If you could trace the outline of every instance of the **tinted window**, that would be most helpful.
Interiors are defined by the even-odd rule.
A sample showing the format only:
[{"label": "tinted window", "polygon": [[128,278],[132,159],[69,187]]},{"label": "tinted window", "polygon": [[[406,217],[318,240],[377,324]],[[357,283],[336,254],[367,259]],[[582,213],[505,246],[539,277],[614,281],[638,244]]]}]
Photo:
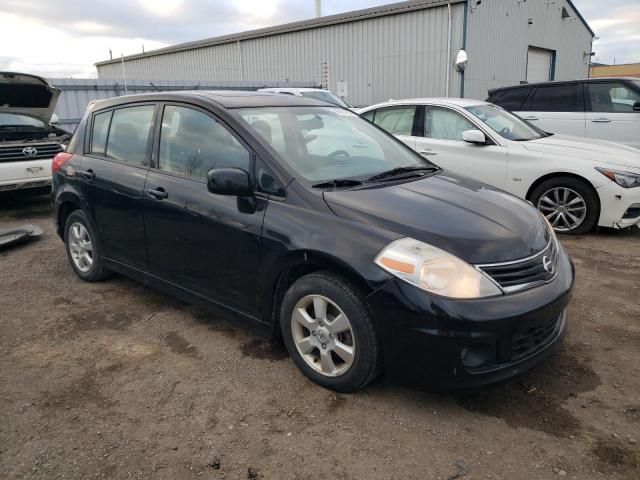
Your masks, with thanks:
[{"label": "tinted window", "polygon": [[94,115],[93,124],[93,130],[91,142],[91,147],[90,151],[92,154],[103,155],[105,154],[107,136],[112,112],[108,111]]},{"label": "tinted window", "polygon": [[532,90],[531,88],[514,88],[514,89],[498,92],[491,96],[488,101],[496,104],[507,110],[514,111],[522,110],[523,105]]},{"label": "tinted window", "polygon": [[425,116],[425,137],[436,139],[462,141],[462,135],[464,131],[478,128],[460,114],[450,109],[438,107],[428,107]]},{"label": "tinted window", "polygon": [[214,168],[234,167],[249,171],[250,167],[250,154],[225,127],[207,114],[190,108],[175,106],[166,106],[164,110],[160,139],[159,168],[165,171],[195,177],[206,178],[207,172]]},{"label": "tinted window", "polygon": [[640,94],[633,91],[628,87],[621,83],[615,82],[609,83],[592,83],[588,84],[592,112],[633,112],[633,106],[635,102],[640,101]]},{"label": "tinted window", "polygon": [[524,110],[555,112],[572,112],[583,111],[582,85],[578,84],[560,84],[536,88],[529,102],[530,106]]},{"label": "tinted window", "polygon": [[399,106],[379,109],[375,112],[374,123],[390,133],[396,135],[412,135],[414,119],[416,112],[416,106]]},{"label": "tinted window", "polygon": [[124,163],[135,165],[145,165],[148,140],[152,124],[155,106],[151,105],[130,107],[114,110],[109,131],[106,155],[109,157]]}]

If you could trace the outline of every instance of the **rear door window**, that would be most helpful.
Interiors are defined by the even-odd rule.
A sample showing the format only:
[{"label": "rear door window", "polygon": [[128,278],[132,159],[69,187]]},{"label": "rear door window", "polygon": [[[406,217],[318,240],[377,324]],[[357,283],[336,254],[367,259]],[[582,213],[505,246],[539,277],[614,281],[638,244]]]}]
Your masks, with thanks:
[{"label": "rear door window", "polygon": [[415,106],[398,106],[396,107],[389,107],[376,110],[373,122],[388,132],[395,135],[400,135],[411,136],[413,131],[414,121],[416,115],[417,107]]},{"label": "rear door window", "polygon": [[155,105],[145,105],[141,106],[127,107],[114,110],[109,131],[106,152],[106,156],[120,162],[135,165],[145,165],[150,134],[153,121],[153,117],[155,109]]},{"label": "rear door window", "polygon": [[158,163],[159,170],[204,179],[210,170],[216,168],[240,168],[246,171],[250,170],[251,154],[234,136],[227,128],[212,117],[205,113],[191,108],[171,105],[167,105],[164,110],[160,138],[160,145]]},{"label": "rear door window", "polygon": [[633,105],[640,100],[640,95],[622,83],[618,82],[610,82],[606,83],[589,83],[588,86],[592,112],[616,113],[623,112],[633,112]]},{"label": "rear door window", "polygon": [[522,88],[516,88],[495,93],[495,100],[493,95],[488,101],[496,104],[509,111],[520,111],[531,92],[532,88],[520,87]]},{"label": "rear door window", "polygon": [[577,83],[575,84],[561,84],[537,87],[533,93],[528,103],[529,107],[523,110],[533,111],[554,112],[584,112],[582,84]]},{"label": "rear door window", "polygon": [[91,144],[90,152],[91,154],[103,156],[106,150],[106,145],[112,111],[99,113],[94,115],[93,120],[93,126]]}]

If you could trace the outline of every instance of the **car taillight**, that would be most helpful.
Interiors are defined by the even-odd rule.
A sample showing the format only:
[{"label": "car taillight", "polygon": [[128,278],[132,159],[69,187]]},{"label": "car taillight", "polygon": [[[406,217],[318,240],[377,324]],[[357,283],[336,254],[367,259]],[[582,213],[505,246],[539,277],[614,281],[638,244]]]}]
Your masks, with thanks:
[{"label": "car taillight", "polygon": [[60,152],[53,158],[52,165],[52,173],[56,172],[72,157],[71,153],[64,152]]}]

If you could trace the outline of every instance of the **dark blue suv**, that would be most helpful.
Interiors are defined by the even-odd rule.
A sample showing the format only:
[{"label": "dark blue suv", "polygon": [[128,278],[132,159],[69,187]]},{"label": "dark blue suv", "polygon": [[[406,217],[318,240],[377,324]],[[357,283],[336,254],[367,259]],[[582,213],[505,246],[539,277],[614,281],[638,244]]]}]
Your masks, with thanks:
[{"label": "dark blue suv", "polygon": [[90,104],[67,150],[53,161],[55,221],[73,269],[85,281],[99,281],[110,272],[120,273],[211,310],[222,306],[259,334],[282,338],[298,367],[314,382],[342,392],[360,389],[384,370],[388,378],[432,388],[450,388],[485,384],[509,378],[547,359],[560,343],[566,329],[566,310],[575,277],[572,263],[546,221],[530,204],[482,183],[441,170],[374,125],[350,111],[315,100],[251,92],[205,92],[199,91],[122,97]]}]

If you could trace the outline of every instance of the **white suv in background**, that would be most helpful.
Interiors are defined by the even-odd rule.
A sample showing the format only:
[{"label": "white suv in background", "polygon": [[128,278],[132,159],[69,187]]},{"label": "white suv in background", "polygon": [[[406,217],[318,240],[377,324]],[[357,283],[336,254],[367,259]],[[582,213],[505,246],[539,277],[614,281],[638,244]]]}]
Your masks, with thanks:
[{"label": "white suv in background", "polygon": [[584,80],[539,83],[500,88],[490,91],[488,101],[509,110],[545,131],[598,139],[620,143],[640,149],[640,78],[594,78]]},{"label": "white suv in background", "polygon": [[444,169],[471,177],[531,201],[547,218],[558,232],[581,234],[589,231],[596,225],[615,228],[624,228],[640,223],[640,150],[608,142],[555,134],[548,134],[498,106],[486,102],[464,99],[429,99],[425,98],[386,102],[359,110],[361,115],[397,137],[409,146]]},{"label": "white suv in background", "polygon": [[277,87],[272,88],[265,88],[257,90],[260,92],[285,94],[316,99],[345,108],[351,109],[352,107],[343,99],[331,91],[329,90],[313,88],[299,88]]},{"label": "white suv in background", "polygon": [[60,90],[52,86],[43,78],[22,73],[0,72],[0,192],[15,191],[19,190],[31,193],[45,193],[51,189],[52,178],[51,165],[53,157],[64,149],[70,137],[68,132],[51,124]]}]

